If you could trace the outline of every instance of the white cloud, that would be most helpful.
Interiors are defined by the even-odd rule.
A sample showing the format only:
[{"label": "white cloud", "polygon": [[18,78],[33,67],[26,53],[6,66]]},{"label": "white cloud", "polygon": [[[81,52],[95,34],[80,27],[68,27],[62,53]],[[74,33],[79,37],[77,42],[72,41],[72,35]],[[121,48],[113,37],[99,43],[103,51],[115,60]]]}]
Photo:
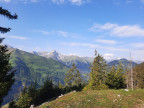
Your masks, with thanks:
[{"label": "white cloud", "polygon": [[91,27],[90,30],[90,31],[97,32],[103,32],[109,34],[110,36],[125,37],[136,37],[134,36],[139,37],[144,37],[144,29],[137,25],[125,25],[121,26],[117,24],[107,23],[103,25],[97,24],[93,24],[95,25]]},{"label": "white cloud", "polygon": [[64,0],[50,0],[54,3],[58,4],[62,4],[66,1]]},{"label": "white cloud", "polygon": [[126,3],[130,4],[128,3],[133,3],[133,0],[126,0]]},{"label": "white cloud", "polygon": [[31,2],[34,2],[32,3],[39,1],[37,0],[31,0]]},{"label": "white cloud", "polygon": [[10,38],[22,40],[27,40],[28,38],[27,37],[15,36],[7,36]]},{"label": "white cloud", "polygon": [[57,31],[51,31],[37,30],[32,30],[35,32],[39,32],[45,35],[55,35],[65,37],[80,38],[81,36],[79,34],[71,33],[59,30]]},{"label": "white cloud", "polygon": [[98,45],[97,45],[86,43],[59,43],[63,45],[76,46],[83,46],[91,48],[96,48],[100,46]]},{"label": "white cloud", "polygon": [[134,43],[132,44],[130,45],[136,48],[143,48],[144,50],[144,43]]},{"label": "white cloud", "polygon": [[111,47],[101,46],[99,45],[87,43],[68,43],[62,42],[64,43],[59,43],[66,46],[81,46],[91,48],[97,48],[104,49],[112,51],[124,52],[128,52],[130,50],[125,48]]},{"label": "white cloud", "polygon": [[68,2],[75,5],[81,5],[90,1],[91,0],[51,0],[52,2],[59,5],[59,4],[63,4],[67,2]]},{"label": "white cloud", "polygon": [[85,0],[68,0],[73,4],[79,5],[83,4],[83,1]]},{"label": "white cloud", "polygon": [[9,38],[21,40],[27,40],[29,38],[25,37],[12,35],[8,35],[0,34],[0,37],[7,38]]},{"label": "white cloud", "polygon": [[106,53],[105,55],[104,53],[104,59],[109,60],[113,59],[114,58],[114,54],[110,53]]},{"label": "white cloud", "polygon": [[31,3],[35,3],[39,1],[42,1],[40,0],[16,0],[19,2],[23,2],[24,4]]},{"label": "white cloud", "polygon": [[0,0],[0,2],[4,2],[8,3],[12,1],[10,0]]},{"label": "white cloud", "polygon": [[33,32],[39,32],[45,35],[50,35],[52,33],[47,31],[41,30],[33,30]]},{"label": "white cloud", "polygon": [[105,43],[103,44],[108,44],[112,45],[117,44],[117,41],[111,40],[109,40],[97,39],[96,42]]}]

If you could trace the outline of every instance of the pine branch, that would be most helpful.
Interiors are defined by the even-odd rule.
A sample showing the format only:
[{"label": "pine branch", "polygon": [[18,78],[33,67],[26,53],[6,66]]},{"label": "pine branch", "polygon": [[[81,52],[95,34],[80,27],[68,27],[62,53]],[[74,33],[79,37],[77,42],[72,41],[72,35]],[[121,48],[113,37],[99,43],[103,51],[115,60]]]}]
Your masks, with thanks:
[{"label": "pine branch", "polygon": [[0,32],[2,33],[6,33],[10,31],[12,29],[10,28],[6,28],[0,27]]},{"label": "pine branch", "polygon": [[5,16],[9,18],[10,19],[17,19],[18,17],[16,13],[13,15],[7,10],[2,8],[1,6],[0,8],[0,14]]}]

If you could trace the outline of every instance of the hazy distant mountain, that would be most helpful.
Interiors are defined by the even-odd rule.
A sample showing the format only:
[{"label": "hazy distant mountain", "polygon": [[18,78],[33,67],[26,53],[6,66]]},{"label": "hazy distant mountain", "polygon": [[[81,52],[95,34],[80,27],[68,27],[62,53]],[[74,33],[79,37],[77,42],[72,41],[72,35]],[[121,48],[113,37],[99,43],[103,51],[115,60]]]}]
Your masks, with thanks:
[{"label": "hazy distant mountain", "polygon": [[[129,69],[130,65],[130,61],[126,59],[122,58],[124,59],[114,60],[112,61],[107,64],[109,68],[113,66],[117,66],[119,63],[120,61],[125,69],[125,67],[128,67]],[[132,65],[133,67],[137,65],[137,63],[133,62],[132,61]]]},{"label": "hazy distant mountain", "polygon": [[42,56],[47,58],[51,58],[64,64],[68,66],[69,67],[71,67],[72,63],[76,63],[75,64],[82,74],[83,73],[89,73],[90,71],[90,65],[93,61],[94,58],[90,57],[81,57],[73,55],[65,55],[61,54],[54,50],[55,51],[49,52],[39,52],[33,51],[32,53],[36,55]]}]

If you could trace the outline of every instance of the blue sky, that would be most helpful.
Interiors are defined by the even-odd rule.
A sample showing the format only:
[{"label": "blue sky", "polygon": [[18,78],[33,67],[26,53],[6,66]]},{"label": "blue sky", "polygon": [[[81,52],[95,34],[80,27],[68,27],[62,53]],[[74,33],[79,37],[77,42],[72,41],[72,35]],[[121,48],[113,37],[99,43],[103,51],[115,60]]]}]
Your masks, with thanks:
[{"label": "blue sky", "polygon": [[66,54],[74,54],[80,56],[94,56],[94,51],[95,49],[102,55],[107,59],[125,58],[129,58],[129,51],[131,52],[133,60],[140,60],[144,61],[144,4],[144,0],[0,0],[0,4],[3,8],[7,9],[12,13],[18,13],[18,20],[10,20],[0,15],[0,26],[12,28],[11,32],[4,34],[0,34],[0,37],[5,37],[4,43],[23,50],[28,51],[48,51],[56,50],[61,53]]}]

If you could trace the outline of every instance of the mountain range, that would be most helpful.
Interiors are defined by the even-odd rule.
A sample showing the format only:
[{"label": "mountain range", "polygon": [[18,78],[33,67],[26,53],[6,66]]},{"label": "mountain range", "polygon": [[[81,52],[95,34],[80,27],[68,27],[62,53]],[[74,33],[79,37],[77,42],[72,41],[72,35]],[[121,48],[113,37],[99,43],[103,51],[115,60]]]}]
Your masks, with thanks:
[{"label": "mountain range", "polygon": [[55,51],[49,52],[38,52],[34,51],[31,53],[37,55],[47,58],[52,58],[54,60],[61,62],[63,64],[64,64],[70,68],[71,67],[74,62],[75,64],[79,70],[82,74],[87,73],[91,72],[90,71],[90,65],[93,61],[94,58],[92,57],[81,57],[73,55],[65,55],[61,54],[58,52],[54,50]]},{"label": "mountain range", "polygon": [[[34,51],[30,53],[31,52],[28,52],[17,49],[10,47],[9,47],[12,52],[10,60],[10,62],[16,71],[15,74],[15,82],[12,87],[12,89],[9,93],[8,96],[5,97],[3,105],[4,103],[5,105],[8,101],[9,102],[19,94],[24,85],[28,86],[29,85],[35,81],[37,81],[39,85],[43,84],[44,80],[48,77],[52,79],[55,84],[59,82],[60,82],[63,84],[64,84],[64,80],[65,74],[69,69],[74,62],[77,68],[78,68],[82,75],[85,80],[88,80],[88,75],[90,71],[90,65],[93,61],[94,58],[90,57],[82,57],[71,55],[65,55],[61,54],[56,51],[48,52],[38,52]],[[119,61],[121,61],[126,67],[128,66],[130,62],[129,61],[125,59],[121,59],[121,60],[115,60],[107,63],[108,67],[115,65],[115,66],[119,64]],[[137,64],[133,62],[132,63],[134,67]]]},{"label": "mountain range", "polygon": [[[55,51],[49,52],[38,52],[34,51],[30,53],[41,56],[47,58],[51,58],[64,64],[70,68],[71,67],[74,62],[75,64],[82,74],[89,73],[90,71],[90,63],[91,65],[94,59],[94,57],[81,57],[74,55],[67,55],[61,54],[58,52],[54,50]],[[124,58],[120,59],[108,61],[106,61],[107,63],[108,68],[109,68],[113,66],[117,66],[119,63],[120,62],[122,63],[123,67],[123,68],[130,67],[130,61]],[[132,61],[132,63],[131,61],[133,67],[137,65],[137,63]]]}]

